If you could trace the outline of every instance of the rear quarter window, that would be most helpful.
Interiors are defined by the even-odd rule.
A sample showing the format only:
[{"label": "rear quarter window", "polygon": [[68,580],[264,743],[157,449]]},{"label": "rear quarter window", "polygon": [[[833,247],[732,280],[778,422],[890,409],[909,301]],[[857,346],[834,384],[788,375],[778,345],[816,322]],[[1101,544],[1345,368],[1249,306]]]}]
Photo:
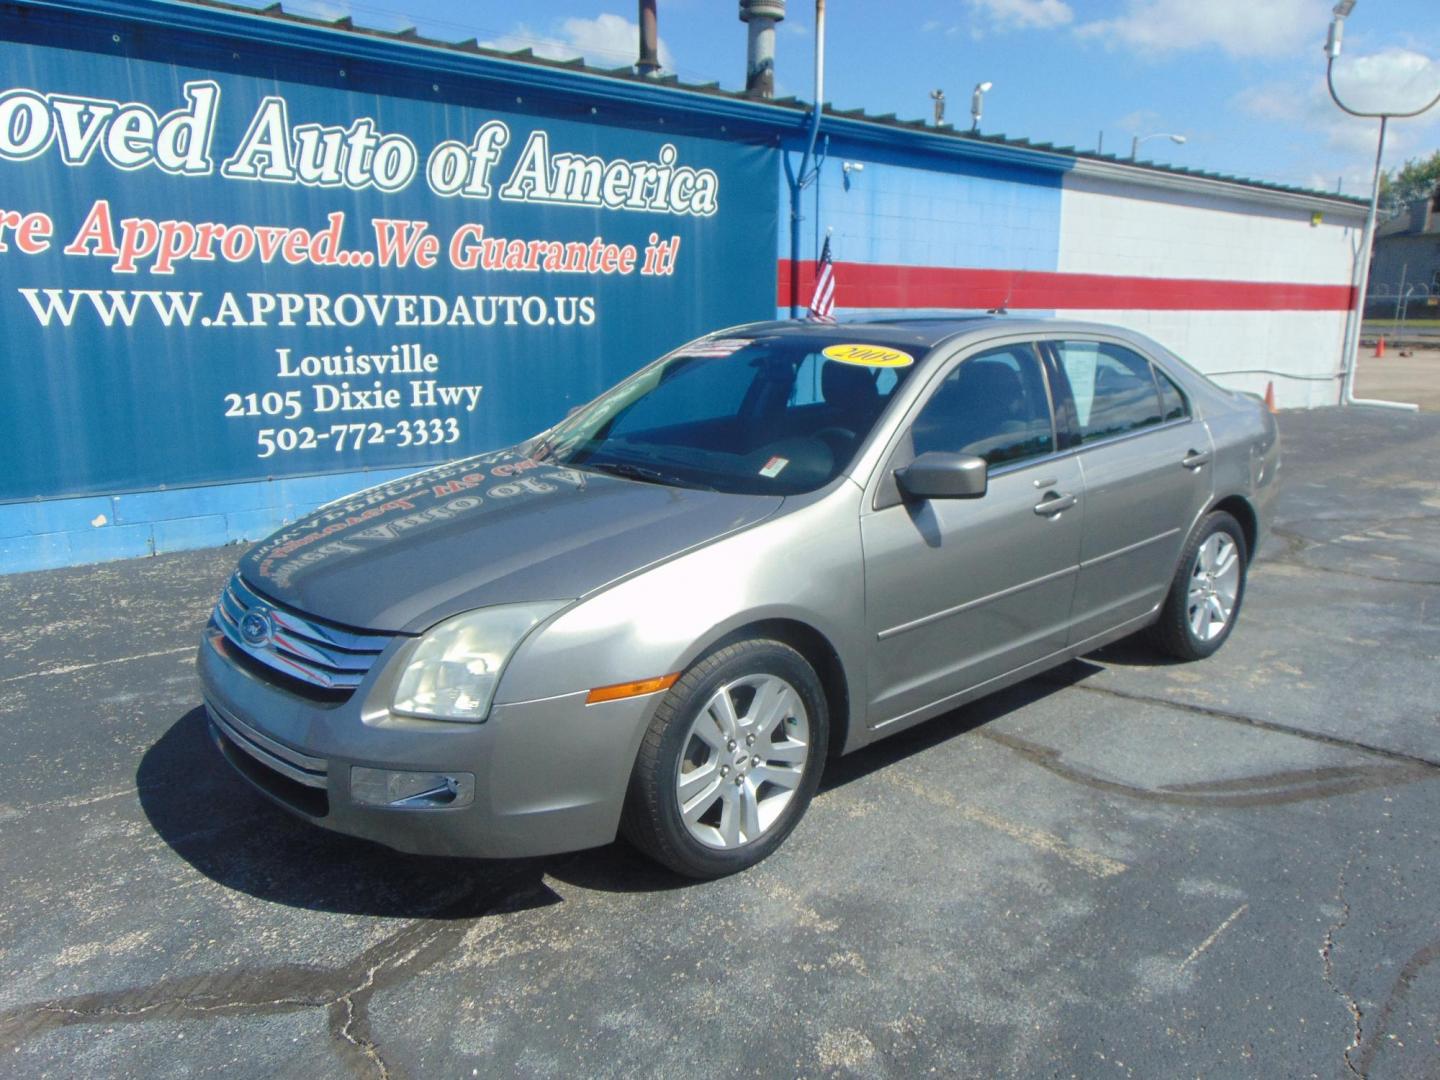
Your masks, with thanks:
[{"label": "rear quarter window", "polygon": [[1155,375],[1161,396],[1163,419],[1167,421],[1182,419],[1189,415],[1188,405],[1184,395],[1174,381],[1160,367],[1154,367]]}]

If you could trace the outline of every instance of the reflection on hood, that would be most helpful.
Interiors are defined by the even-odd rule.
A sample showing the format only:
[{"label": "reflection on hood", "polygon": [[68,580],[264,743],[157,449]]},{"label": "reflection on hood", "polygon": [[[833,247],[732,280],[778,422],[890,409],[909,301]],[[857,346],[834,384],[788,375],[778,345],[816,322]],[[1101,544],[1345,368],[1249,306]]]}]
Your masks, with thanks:
[{"label": "reflection on hood", "polygon": [[587,475],[576,470],[547,465],[507,450],[463,459],[380,485],[324,505],[272,536],[248,554],[243,564],[257,585],[270,584],[283,591],[300,572],[326,559],[345,554],[358,554],[463,517],[481,508],[486,501],[536,497],[585,486]]},{"label": "reflection on hood", "polygon": [[509,449],[456,461],[356,493],[323,506],[267,538],[242,558],[239,570],[251,587],[271,600],[316,617],[359,628],[414,633],[458,612],[501,603],[577,598],[640,569],[760,521],[780,507],[784,499],[770,495],[736,495],[647,483],[545,463]]}]

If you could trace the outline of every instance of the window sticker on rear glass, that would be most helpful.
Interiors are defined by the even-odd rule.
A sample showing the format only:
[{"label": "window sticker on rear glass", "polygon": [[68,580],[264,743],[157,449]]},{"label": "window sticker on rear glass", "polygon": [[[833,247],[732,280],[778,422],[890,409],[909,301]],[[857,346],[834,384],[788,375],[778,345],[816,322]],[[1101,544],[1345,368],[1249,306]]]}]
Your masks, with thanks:
[{"label": "window sticker on rear glass", "polygon": [[888,368],[908,367],[914,363],[914,357],[910,354],[897,349],[874,345],[860,344],[839,344],[828,346],[822,350],[822,355],[829,359],[848,364],[867,367]]},{"label": "window sticker on rear glass", "polygon": [[773,478],[779,475],[789,463],[789,459],[779,456],[772,456],[759,471],[759,474],[767,478]]},{"label": "window sticker on rear glass", "polygon": [[718,338],[714,339],[702,339],[683,346],[671,354],[676,357],[696,357],[719,358],[725,357],[751,344],[753,339],[733,338]]},{"label": "window sticker on rear glass", "polygon": [[1095,394],[1096,376],[1100,345],[1092,342],[1064,341],[1058,347],[1063,368],[1071,389],[1079,425],[1088,425]]}]

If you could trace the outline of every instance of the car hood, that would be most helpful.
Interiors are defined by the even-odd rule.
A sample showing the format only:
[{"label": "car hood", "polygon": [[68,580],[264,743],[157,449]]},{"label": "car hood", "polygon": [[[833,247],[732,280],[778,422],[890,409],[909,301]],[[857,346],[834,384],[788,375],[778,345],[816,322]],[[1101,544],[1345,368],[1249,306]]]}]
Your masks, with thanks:
[{"label": "car hood", "polygon": [[782,506],[782,497],[729,494],[656,485],[537,462],[509,450],[453,462],[329,503],[267,538],[240,560],[241,575],[258,593],[301,612],[357,628],[416,633],[461,611],[504,603],[577,598],[637,570],[762,520]]}]

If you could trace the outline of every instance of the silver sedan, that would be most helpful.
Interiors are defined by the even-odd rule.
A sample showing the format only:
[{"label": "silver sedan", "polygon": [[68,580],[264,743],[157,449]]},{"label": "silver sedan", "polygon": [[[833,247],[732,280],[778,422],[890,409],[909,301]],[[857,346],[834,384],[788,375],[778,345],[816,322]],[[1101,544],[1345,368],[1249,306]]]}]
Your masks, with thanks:
[{"label": "silver sedan", "polygon": [[619,834],[679,873],[705,878],[738,871],[771,854],[796,827],[827,761],[1127,635],[1145,630],[1157,648],[1182,659],[1206,658],[1226,641],[1240,612],[1248,563],[1267,531],[1277,491],[1278,443],[1274,420],[1255,397],[1224,391],[1151,340],[1119,329],[1083,323],[992,317],[855,324],[758,323],[702,337],[647,366],[550,430],[516,447],[440,466],[323,506],[249,551],[216,606],[198,660],[216,747],[265,795],[316,824],[413,852],[478,856],[536,855],[604,844]]}]

